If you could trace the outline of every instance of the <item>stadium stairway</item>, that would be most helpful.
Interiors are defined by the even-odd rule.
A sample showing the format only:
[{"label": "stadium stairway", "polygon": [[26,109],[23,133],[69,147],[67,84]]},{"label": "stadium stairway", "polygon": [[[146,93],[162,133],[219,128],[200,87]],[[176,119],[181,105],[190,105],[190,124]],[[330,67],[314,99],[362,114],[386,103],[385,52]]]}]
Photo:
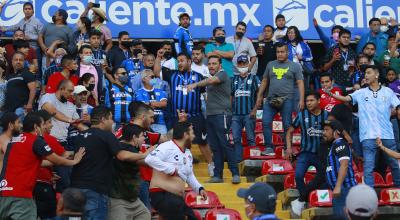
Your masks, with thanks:
[{"label": "stadium stairway", "polygon": [[[236,191],[240,188],[246,188],[250,187],[253,183],[248,183],[245,177],[241,177],[242,183],[235,185],[231,183],[232,176],[228,168],[227,163],[225,163],[224,174],[224,183],[215,184],[207,183],[205,182],[210,178],[208,175],[207,164],[202,156],[198,146],[193,145],[191,151],[195,158],[199,159],[199,163],[194,165],[194,172],[197,178],[204,186],[206,190],[212,191],[216,193],[222,204],[224,204],[226,209],[227,208],[236,210],[240,213],[243,220],[247,219],[244,210],[244,200],[236,196]],[[290,210],[283,210],[281,201],[277,199],[276,211],[276,215],[281,219],[290,219]]]}]

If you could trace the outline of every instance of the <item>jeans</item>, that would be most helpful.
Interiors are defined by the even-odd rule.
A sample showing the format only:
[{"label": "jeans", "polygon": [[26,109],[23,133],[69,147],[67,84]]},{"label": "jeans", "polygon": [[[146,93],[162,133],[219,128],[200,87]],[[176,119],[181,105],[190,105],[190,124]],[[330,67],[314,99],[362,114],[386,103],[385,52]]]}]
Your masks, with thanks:
[{"label": "jeans", "polygon": [[232,122],[231,126],[236,157],[238,162],[242,161],[243,160],[243,156],[242,135],[242,130],[245,126],[248,147],[249,146],[256,146],[255,141],[255,127],[256,119],[252,118],[250,118],[250,115],[234,115],[232,118]]},{"label": "jeans", "polygon": [[[281,110],[279,111],[276,109],[270,106],[268,102],[264,104],[263,111],[263,126],[264,142],[266,147],[270,147],[272,148],[274,147],[272,143],[272,122],[275,115],[280,111],[283,123],[284,133],[284,137],[285,137],[287,129],[290,127],[292,119],[293,101],[292,99],[288,99],[284,101],[284,102]],[[286,138],[285,141],[286,143]]]},{"label": "jeans", "polygon": [[[374,179],[373,174],[375,163],[375,157],[377,153],[377,147],[374,139],[368,139],[362,141],[363,150],[364,156],[364,178],[365,184],[370,185],[368,186],[374,187]],[[400,172],[399,165],[397,160],[385,154],[384,158],[386,162],[391,168],[393,179],[394,185],[399,188],[400,184]],[[392,150],[396,151],[397,145],[394,139],[381,139],[384,146]]]},{"label": "jeans", "polygon": [[400,150],[400,144],[399,129],[399,125],[398,120],[397,118],[393,118],[392,120],[391,118],[392,128],[393,126],[393,131],[396,143],[397,143],[397,149]]},{"label": "jeans", "polygon": [[333,211],[334,215],[340,219],[346,220],[348,219],[344,211],[345,203],[347,195],[350,190],[350,188],[343,188],[342,186],[340,196],[332,199]]},{"label": "jeans", "polygon": [[218,115],[208,115],[206,120],[207,126],[207,131],[209,131],[207,135],[207,140],[210,147],[213,153],[213,161],[215,165],[214,172],[214,177],[222,178],[223,176],[224,163],[225,155],[228,161],[228,166],[233,176],[239,175],[238,164],[235,156],[235,152],[233,146],[229,142],[229,132],[231,121],[231,116],[222,114]]},{"label": "jeans", "polygon": [[150,198],[149,191],[150,182],[148,181],[141,180],[139,188],[139,198],[146,207],[150,210],[151,210]]},{"label": "jeans", "polygon": [[[64,190],[70,186],[70,178],[72,171],[72,167],[70,166],[56,166],[55,165],[54,170],[57,174],[57,175],[61,177],[60,179],[56,181],[56,191],[62,193],[63,191]],[[74,149],[70,146],[69,146],[67,142],[60,142],[60,143],[64,148],[67,151],[74,151]]]},{"label": "jeans", "polygon": [[166,125],[162,124],[153,124],[152,123],[151,128],[154,132],[160,133],[162,135],[168,134],[166,133],[168,132],[167,129]]},{"label": "jeans", "polygon": [[89,189],[80,189],[80,190],[86,197],[86,203],[85,208],[84,219],[89,220],[103,220],[107,219],[109,198],[107,195],[101,194]]},{"label": "jeans", "polygon": [[359,120],[357,116],[353,116],[353,129],[352,127],[351,137],[353,141],[352,147],[354,150],[356,155],[360,157],[363,157],[363,151],[359,136]]},{"label": "jeans", "polygon": [[20,121],[23,122],[25,115],[25,109],[22,107],[20,107],[15,110],[15,114],[19,117]]},{"label": "jeans", "polygon": [[[325,170],[323,166],[320,161],[320,159],[317,154],[309,152],[303,151],[298,155],[297,160],[295,174],[295,179],[298,190],[300,194],[299,201],[307,201],[309,193],[316,189],[318,189],[321,184],[325,181]],[[304,180],[305,174],[310,166],[315,166],[317,173],[315,177],[309,184],[305,185]]]}]

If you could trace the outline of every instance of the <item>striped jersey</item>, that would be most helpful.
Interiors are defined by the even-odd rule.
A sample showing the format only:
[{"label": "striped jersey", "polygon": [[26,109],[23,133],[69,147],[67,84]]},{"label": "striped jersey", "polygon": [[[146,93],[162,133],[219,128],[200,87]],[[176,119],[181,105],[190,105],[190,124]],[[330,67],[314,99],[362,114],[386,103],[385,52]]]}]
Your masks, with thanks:
[{"label": "striped jersey", "polygon": [[348,169],[345,179],[344,179],[342,187],[346,188],[350,188],[357,185],[355,179],[354,172],[352,164],[352,157],[351,153],[350,148],[343,138],[339,138],[333,142],[328,154],[327,161],[326,175],[327,177],[328,183],[332,190],[335,188],[340,168],[340,160],[349,160]]},{"label": "striped jersey", "polygon": [[175,116],[177,116],[177,110],[183,110],[190,116],[196,116],[201,114],[201,104],[200,95],[204,92],[204,88],[196,88],[191,91],[186,90],[187,85],[199,82],[205,78],[201,74],[193,71],[184,73],[178,71],[174,71],[169,78],[166,74],[163,76],[166,81],[170,83],[171,95],[171,102],[172,110]]},{"label": "striped jersey", "polygon": [[134,100],[134,95],[132,89],[127,86],[123,87],[118,86],[120,85],[113,84],[109,86],[108,86],[106,90],[105,101],[105,105],[110,108],[112,109],[114,120],[117,123],[126,123],[130,121],[130,115],[128,109],[129,104]]},{"label": "striped jersey", "polygon": [[260,84],[259,78],[256,75],[250,74],[244,78],[239,75],[235,75],[232,81],[232,92],[231,96],[233,97],[232,109],[234,115],[248,115],[252,110],[255,105],[257,93],[257,90]]},{"label": "striped jersey", "polygon": [[322,136],[323,132],[323,125],[328,116],[328,112],[322,109],[320,115],[315,115],[306,109],[297,114],[297,115],[293,122],[292,126],[295,128],[301,127],[301,151],[304,151],[313,153],[317,153],[317,151],[320,146]]}]

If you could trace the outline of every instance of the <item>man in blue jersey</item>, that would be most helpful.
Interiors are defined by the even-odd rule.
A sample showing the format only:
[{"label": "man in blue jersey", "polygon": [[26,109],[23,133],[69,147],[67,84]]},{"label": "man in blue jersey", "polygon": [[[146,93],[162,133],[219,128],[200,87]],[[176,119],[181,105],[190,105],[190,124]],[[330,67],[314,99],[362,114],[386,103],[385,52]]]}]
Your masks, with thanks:
[{"label": "man in blue jersey", "polygon": [[[286,159],[293,159],[292,142],[292,135],[295,129],[296,128],[301,127],[301,150],[299,155],[297,155],[296,171],[295,175],[296,185],[300,194],[299,198],[291,202],[291,207],[294,214],[301,217],[301,213],[310,192],[318,188],[325,180],[325,171],[323,165],[319,159],[318,152],[320,149],[324,121],[328,119],[328,112],[321,109],[320,106],[320,95],[316,92],[307,94],[306,99],[306,109],[298,113],[294,121],[286,133],[286,145],[287,147],[285,155]],[[314,166],[317,171],[317,175],[309,184],[305,185],[304,178],[305,174],[310,166]]]},{"label": "man in blue jersey", "polygon": [[232,106],[233,117],[232,118],[232,132],[235,150],[235,154],[238,162],[242,161],[243,157],[242,140],[242,130],[244,126],[246,130],[247,142],[248,146],[255,146],[255,136],[254,132],[255,128],[255,115],[258,108],[254,108],[256,99],[258,86],[260,85],[260,81],[257,76],[249,73],[249,60],[247,55],[242,55],[237,58],[237,64],[238,70],[240,74],[233,77],[231,88],[232,88],[232,92],[231,96],[233,101]]},{"label": "man in blue jersey", "polygon": [[183,53],[188,54],[190,57],[192,53],[193,43],[192,37],[188,29],[190,25],[190,17],[188,13],[181,13],[179,17],[179,26],[176,31],[174,35],[175,48],[177,53]]},{"label": "man in blue jersey", "polygon": [[167,134],[167,130],[164,118],[164,111],[167,105],[167,96],[165,92],[152,86],[158,81],[155,81],[155,76],[152,70],[148,69],[142,70],[142,77],[143,87],[137,91],[136,90],[135,96],[135,100],[145,103],[151,106],[154,110],[155,117],[154,122],[151,126],[151,128],[154,131],[163,135]]},{"label": "man in blue jersey", "polygon": [[333,213],[341,219],[347,219],[344,210],[346,197],[350,189],[357,184],[354,177],[354,171],[352,165],[352,159],[351,150],[348,144],[343,137],[343,133],[344,129],[342,125],[339,121],[331,120],[333,121],[326,121],[324,124],[323,136],[324,140],[331,145],[328,150],[326,174],[327,181],[330,188],[333,192],[333,198],[332,202],[333,206]]},{"label": "man in blue jersey", "polygon": [[205,92],[205,88],[196,88],[192,90],[188,90],[187,85],[199,82],[205,78],[201,74],[191,70],[191,60],[188,54],[180,53],[177,58],[178,60],[178,70],[173,72],[163,72],[163,80],[169,82],[171,93],[171,98],[170,102],[173,116],[171,121],[174,123],[178,122],[178,112],[185,112],[188,116],[188,121],[194,125],[195,138],[192,144],[198,144],[201,152],[209,165],[209,174],[211,175],[213,169],[211,151],[207,144],[206,122],[201,111],[201,94]]},{"label": "man in blue jersey", "polygon": [[[394,136],[392,125],[390,119],[393,110],[397,110],[397,118],[400,114],[399,108],[400,106],[400,101],[392,90],[379,84],[379,70],[377,66],[371,65],[365,68],[365,81],[368,85],[368,88],[363,88],[347,96],[342,96],[330,93],[327,93],[335,98],[344,102],[350,102],[354,105],[358,104],[359,128],[360,140],[363,148],[364,166],[364,179],[366,184],[372,187],[374,186],[374,179],[373,174],[378,146],[376,145],[375,141],[377,137],[380,137],[385,146],[392,150],[396,151],[397,145]],[[400,172],[399,165],[396,159],[389,157],[385,155],[384,159],[391,169],[394,185],[398,187],[400,186]]]},{"label": "man in blue jersey", "polygon": [[110,84],[106,89],[105,100],[105,105],[109,108],[111,108],[116,126],[116,128],[120,127],[121,125],[130,122],[130,115],[128,109],[129,104],[134,100],[134,95],[132,89],[127,85],[128,81],[128,74],[124,68],[117,68],[114,74],[114,83]]}]

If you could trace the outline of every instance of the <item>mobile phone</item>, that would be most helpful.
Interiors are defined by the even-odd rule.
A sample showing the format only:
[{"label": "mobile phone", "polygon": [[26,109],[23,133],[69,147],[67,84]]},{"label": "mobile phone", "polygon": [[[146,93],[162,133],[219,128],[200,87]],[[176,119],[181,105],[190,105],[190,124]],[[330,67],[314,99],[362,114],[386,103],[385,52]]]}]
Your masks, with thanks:
[{"label": "mobile phone", "polygon": [[99,8],[100,6],[100,4],[98,3],[93,3],[93,8]]}]

